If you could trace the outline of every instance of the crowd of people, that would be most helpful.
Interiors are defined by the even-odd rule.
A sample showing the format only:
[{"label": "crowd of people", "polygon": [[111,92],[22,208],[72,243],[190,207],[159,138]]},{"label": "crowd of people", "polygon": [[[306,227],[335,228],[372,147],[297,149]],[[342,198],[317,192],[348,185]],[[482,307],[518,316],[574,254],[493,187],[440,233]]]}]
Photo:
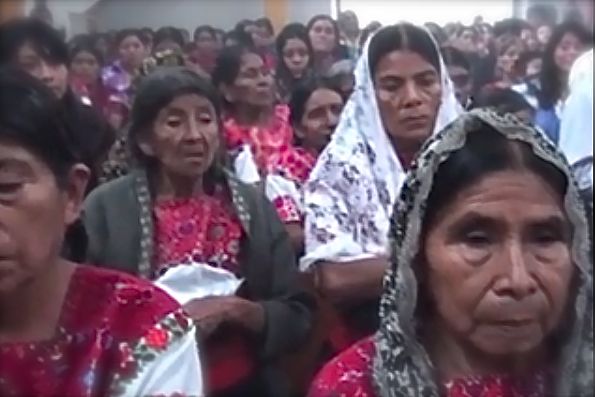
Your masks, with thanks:
[{"label": "crowd of people", "polygon": [[315,16],[307,24],[289,23],[276,33],[270,20],[243,21],[228,33],[211,26],[198,26],[193,34],[172,26],[79,35],[68,39],[40,17],[19,18],[0,25],[0,396],[407,397],[585,397],[593,394],[592,166],[593,56],[592,2],[585,1],[582,12],[561,18],[545,6],[530,7],[526,20],[511,18],[492,25],[478,17],[471,26],[399,23],[385,26],[375,22],[361,29],[355,12]]}]

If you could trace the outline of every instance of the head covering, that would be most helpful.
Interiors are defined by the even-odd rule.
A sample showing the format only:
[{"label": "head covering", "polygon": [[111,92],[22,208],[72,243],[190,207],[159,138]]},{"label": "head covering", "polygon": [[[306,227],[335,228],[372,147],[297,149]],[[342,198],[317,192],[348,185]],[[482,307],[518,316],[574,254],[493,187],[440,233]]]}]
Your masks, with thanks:
[{"label": "head covering", "polygon": [[380,309],[381,325],[375,337],[376,353],[373,366],[373,379],[381,397],[439,397],[439,390],[434,378],[434,370],[426,352],[416,338],[414,315],[415,311],[418,285],[412,268],[414,259],[418,253],[425,207],[438,168],[451,154],[464,146],[468,135],[481,131],[481,124],[488,125],[508,139],[524,142],[530,145],[535,155],[562,171],[569,183],[564,200],[566,213],[573,228],[573,239],[571,245],[571,254],[579,276],[579,285],[576,291],[574,320],[557,364],[556,390],[551,394],[558,396],[583,396],[592,395],[593,381],[593,317],[592,244],[586,213],[570,168],[566,161],[549,140],[534,128],[522,123],[512,115],[501,116],[488,110],[478,109],[466,114],[427,142],[414,167],[410,170],[396,205],[390,231],[391,247],[391,267],[385,277]]},{"label": "head covering", "polygon": [[[405,173],[382,124],[369,65],[369,54],[370,37],[354,71],[356,86],[344,109],[338,126],[329,144],[322,153],[305,187],[305,235],[306,253],[301,262],[302,270],[307,269],[318,260],[340,261],[355,260],[387,254],[387,239],[390,215]],[[435,133],[455,119],[463,111],[454,95],[454,88],[441,57],[440,71],[442,90],[441,102],[434,128]],[[435,43],[436,51],[440,57],[440,49]]]},{"label": "head covering", "polygon": [[566,102],[561,116],[560,139],[560,148],[567,157],[569,161],[576,169],[576,175],[582,189],[592,189],[593,181],[593,50],[590,50],[576,61],[571,71],[569,79],[570,89],[570,94]]}]

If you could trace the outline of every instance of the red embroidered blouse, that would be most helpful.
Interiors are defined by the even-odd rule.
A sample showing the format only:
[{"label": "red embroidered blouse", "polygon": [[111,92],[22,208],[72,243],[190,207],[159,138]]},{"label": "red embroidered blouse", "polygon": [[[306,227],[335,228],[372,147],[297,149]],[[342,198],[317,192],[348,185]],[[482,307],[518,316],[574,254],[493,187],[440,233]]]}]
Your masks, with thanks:
[{"label": "red embroidered blouse", "polygon": [[119,272],[79,265],[73,273],[63,305],[55,336],[49,340],[33,343],[18,343],[0,344],[0,396],[78,396],[83,397],[117,395],[122,391],[113,389],[115,379],[128,380],[133,380],[146,364],[155,359],[182,330],[188,330],[191,324],[174,300],[150,283]]},{"label": "red embroidered blouse", "polygon": [[274,115],[269,126],[265,127],[245,126],[241,126],[232,118],[228,118],[224,123],[224,133],[227,149],[233,152],[239,150],[246,144],[250,146],[253,155],[257,166],[261,173],[267,173],[271,165],[277,162],[280,155],[288,148],[292,145],[293,137],[293,131],[289,121],[290,109],[285,105],[277,105],[275,109]]},{"label": "red embroidered blouse", "polygon": [[[375,354],[374,340],[370,337],[359,342],[329,362],[317,375],[311,387],[308,397],[373,397],[377,396],[372,378],[372,367]],[[442,396],[447,397],[545,397],[547,380],[544,372],[538,372],[532,377],[525,379],[515,379],[509,376],[472,376],[450,380],[442,384]]]}]

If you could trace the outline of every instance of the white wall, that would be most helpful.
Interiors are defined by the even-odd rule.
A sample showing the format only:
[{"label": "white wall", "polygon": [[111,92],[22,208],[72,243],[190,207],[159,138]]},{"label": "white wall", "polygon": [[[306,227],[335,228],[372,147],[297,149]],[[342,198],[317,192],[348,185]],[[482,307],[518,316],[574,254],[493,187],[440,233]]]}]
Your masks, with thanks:
[{"label": "white wall", "polygon": [[186,29],[191,32],[199,25],[208,24],[225,29],[231,29],[240,19],[254,19],[264,16],[264,6],[262,0],[106,0],[98,6],[97,12],[98,26],[100,30],[122,29],[128,27],[148,27],[155,28],[170,25]]},{"label": "white wall", "polygon": [[320,14],[332,14],[332,4],[335,0],[290,0],[288,6],[288,18],[290,22],[300,22],[305,24],[314,16]]}]

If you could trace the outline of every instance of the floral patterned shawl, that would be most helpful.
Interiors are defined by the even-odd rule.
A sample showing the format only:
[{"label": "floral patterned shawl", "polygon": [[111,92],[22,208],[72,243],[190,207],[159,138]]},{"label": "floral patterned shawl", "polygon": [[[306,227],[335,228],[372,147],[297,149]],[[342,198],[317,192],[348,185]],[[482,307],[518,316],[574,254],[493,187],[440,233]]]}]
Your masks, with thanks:
[{"label": "floral patterned shawl", "polygon": [[573,227],[572,256],[579,275],[580,283],[576,291],[574,321],[562,352],[560,360],[556,363],[553,396],[593,396],[593,295],[592,272],[592,244],[587,216],[569,166],[562,154],[537,130],[522,123],[512,115],[502,116],[486,110],[475,110],[463,116],[425,144],[424,149],[408,175],[396,205],[392,221],[390,235],[392,253],[390,269],[385,276],[384,289],[380,310],[381,324],[375,338],[376,355],[373,366],[373,376],[378,395],[384,397],[438,397],[438,386],[434,380],[432,365],[425,350],[415,337],[415,312],[417,292],[417,283],[412,268],[412,263],[419,249],[419,240],[425,204],[432,186],[433,178],[440,164],[454,152],[464,146],[467,135],[478,131],[483,123],[489,125],[509,139],[521,141],[530,145],[536,155],[560,169],[566,176],[569,182],[564,202],[567,215]]},{"label": "floral patterned shawl", "polygon": [[[342,113],[340,121],[331,141],[321,155],[305,187],[305,237],[306,253],[301,262],[302,270],[306,270],[314,263],[321,260],[338,261],[348,261],[387,254],[387,239],[390,215],[404,177],[405,173],[389,140],[381,121],[368,61],[369,39],[355,69],[356,86]],[[442,100],[433,132],[439,131],[463,111],[455,98],[453,85],[441,59]]]}]

